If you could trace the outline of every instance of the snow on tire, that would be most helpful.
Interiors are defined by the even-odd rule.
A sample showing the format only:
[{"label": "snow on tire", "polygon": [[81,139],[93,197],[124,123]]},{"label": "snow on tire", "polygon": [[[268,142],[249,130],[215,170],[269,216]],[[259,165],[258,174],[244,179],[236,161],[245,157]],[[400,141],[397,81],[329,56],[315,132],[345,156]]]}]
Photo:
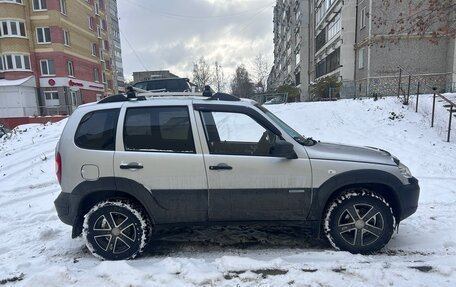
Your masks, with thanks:
[{"label": "snow on tire", "polygon": [[99,203],[92,207],[85,217],[83,225],[83,236],[86,242],[88,248],[92,254],[101,259],[108,260],[119,260],[132,259],[142,252],[150,238],[150,223],[148,217],[144,212],[141,207],[127,200],[107,200]]},{"label": "snow on tire", "polygon": [[354,189],[343,193],[332,202],[328,207],[324,221],[324,232],[332,246],[338,250],[348,251],[354,253],[368,254],[379,250],[385,246],[390,240],[396,225],[394,214],[390,206],[384,198],[366,189]]}]

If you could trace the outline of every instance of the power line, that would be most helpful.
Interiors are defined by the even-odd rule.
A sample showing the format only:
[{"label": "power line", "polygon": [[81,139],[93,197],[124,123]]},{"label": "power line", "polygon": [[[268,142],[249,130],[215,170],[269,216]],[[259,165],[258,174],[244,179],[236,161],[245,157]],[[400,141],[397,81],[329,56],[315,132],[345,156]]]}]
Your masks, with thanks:
[{"label": "power line", "polygon": [[126,3],[131,4],[148,11],[154,14],[159,14],[159,15],[173,19],[199,20],[201,21],[226,18],[231,18],[248,14],[259,9],[263,10],[269,6],[276,1],[270,2],[267,6],[263,6],[235,13],[223,15],[198,15],[196,16],[180,14],[172,13],[166,11],[162,11],[150,8],[134,1],[126,1]]},{"label": "power line", "polygon": [[266,9],[270,7],[271,4],[275,2],[272,2],[272,3],[268,5],[269,6],[266,6],[260,10],[260,11],[253,15],[250,21],[237,32],[240,33],[242,32],[247,28],[254,22],[255,18],[261,14],[265,11],[266,11]]},{"label": "power line", "polygon": [[119,31],[119,32],[121,35],[126,41],[130,48],[131,48],[139,63],[141,64],[145,71],[149,71],[145,65],[144,66],[144,61],[142,61],[142,60],[137,53],[134,48],[131,44],[127,37],[123,33]]}]

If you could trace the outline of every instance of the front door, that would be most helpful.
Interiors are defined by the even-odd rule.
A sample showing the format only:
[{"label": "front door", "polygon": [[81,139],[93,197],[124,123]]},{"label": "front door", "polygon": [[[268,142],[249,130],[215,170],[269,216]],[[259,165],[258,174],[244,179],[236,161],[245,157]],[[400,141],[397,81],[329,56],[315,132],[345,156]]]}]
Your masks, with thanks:
[{"label": "front door", "polygon": [[207,181],[200,144],[195,144],[194,139],[198,137],[194,127],[194,117],[190,117],[189,106],[141,106],[141,103],[129,103],[122,109],[120,117],[125,119],[119,130],[121,142],[118,141],[114,158],[114,165],[115,175],[118,180],[127,179],[144,186],[151,194],[156,205],[153,216],[158,223],[207,221]]},{"label": "front door", "polygon": [[275,141],[284,140],[267,128],[248,113],[224,111],[219,109],[216,111],[206,108],[199,113],[204,132],[199,133],[204,136],[205,148],[204,155],[209,188],[208,209],[209,220],[215,221],[272,220],[305,220],[309,209],[311,198],[311,170],[308,158],[289,159],[271,156],[271,150]]}]

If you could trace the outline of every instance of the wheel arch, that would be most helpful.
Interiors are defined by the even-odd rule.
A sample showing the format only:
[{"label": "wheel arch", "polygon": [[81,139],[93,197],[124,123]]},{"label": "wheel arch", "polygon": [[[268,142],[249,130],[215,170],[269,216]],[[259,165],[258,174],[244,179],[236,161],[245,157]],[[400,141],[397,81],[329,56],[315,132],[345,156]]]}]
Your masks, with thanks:
[{"label": "wheel arch", "polygon": [[397,191],[402,189],[400,187],[402,184],[398,178],[384,171],[376,170],[356,170],[339,174],[329,179],[318,188],[314,190],[312,206],[308,220],[317,220],[321,224],[324,218],[326,210],[331,202],[341,194],[347,190],[351,189],[366,188],[381,196],[386,200],[393,210],[394,217],[396,218],[396,222],[400,221],[402,207]]},{"label": "wheel arch", "polygon": [[143,209],[145,213],[149,218],[151,223],[154,224],[155,222],[153,215],[153,211],[156,207],[155,201],[151,193],[143,186],[133,181],[127,179],[109,178],[101,178],[95,182],[84,182],[77,186],[73,192],[77,199],[73,206],[75,217],[74,215],[72,237],[74,238],[80,235],[82,231],[82,226],[84,219],[84,215],[95,205],[103,200],[112,199],[125,199],[134,202]]}]

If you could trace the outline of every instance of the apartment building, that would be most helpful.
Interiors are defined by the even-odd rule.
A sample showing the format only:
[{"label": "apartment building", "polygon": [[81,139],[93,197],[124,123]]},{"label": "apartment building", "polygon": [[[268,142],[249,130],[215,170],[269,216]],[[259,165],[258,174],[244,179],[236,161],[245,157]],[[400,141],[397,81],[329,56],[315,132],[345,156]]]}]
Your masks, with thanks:
[{"label": "apartment building", "polygon": [[309,22],[309,1],[285,0],[278,0],[273,12],[274,52],[274,62],[268,80],[268,88],[273,89],[281,85],[286,84],[298,87],[301,92],[301,97],[305,99],[308,97],[308,91],[309,75],[308,71],[310,62],[308,47],[310,46],[309,39],[309,30],[311,26]]},{"label": "apartment building", "polygon": [[[401,73],[404,90],[407,90],[408,76],[411,75],[411,91],[416,92],[417,82],[421,83],[420,92],[432,93],[432,87],[436,87],[440,91],[454,91],[454,84],[456,80],[456,52],[455,47],[456,39],[448,37],[439,38],[437,43],[430,42],[432,35],[411,35],[398,39],[398,35],[390,34],[390,26],[376,25],[370,15],[390,15],[389,18],[395,19],[399,13],[410,10],[410,5],[408,1],[396,2],[388,7],[382,6],[382,1],[358,0],[357,5],[358,18],[357,27],[357,35],[354,47],[356,53],[355,62],[355,72],[356,94],[360,96],[370,96],[374,94],[383,95],[396,95],[398,88],[399,69],[402,69]],[[455,19],[442,19],[442,21],[450,21]]]},{"label": "apartment building", "polygon": [[113,87],[114,93],[125,92],[125,81],[123,73],[122,54],[121,48],[120,31],[119,26],[117,4],[117,0],[108,0],[109,6],[108,27],[108,39],[112,46],[111,50],[112,67],[113,79]]},{"label": "apartment building", "polygon": [[456,80],[455,39],[441,38],[438,44],[431,43],[429,39],[417,36],[403,37],[397,41],[389,41],[392,37],[386,27],[374,25],[372,15],[391,15],[392,19],[396,14],[407,9],[408,1],[394,2],[386,11],[381,1],[365,0],[277,0],[274,10],[274,63],[268,79],[268,86],[273,88],[285,84],[293,85],[300,89],[301,100],[306,101],[311,100],[309,93],[310,84],[332,75],[342,83],[339,96],[344,97],[382,95],[397,95],[399,68],[403,67],[403,75],[412,74],[414,86],[419,81],[446,91]]},{"label": "apartment building", "polygon": [[108,32],[111,27],[107,24],[113,22],[109,9],[112,0],[0,0],[0,118],[35,116],[51,114],[70,114],[75,107],[83,103],[92,102],[115,92],[118,85],[117,72],[112,68],[118,66],[112,52],[121,45],[113,44]]}]

